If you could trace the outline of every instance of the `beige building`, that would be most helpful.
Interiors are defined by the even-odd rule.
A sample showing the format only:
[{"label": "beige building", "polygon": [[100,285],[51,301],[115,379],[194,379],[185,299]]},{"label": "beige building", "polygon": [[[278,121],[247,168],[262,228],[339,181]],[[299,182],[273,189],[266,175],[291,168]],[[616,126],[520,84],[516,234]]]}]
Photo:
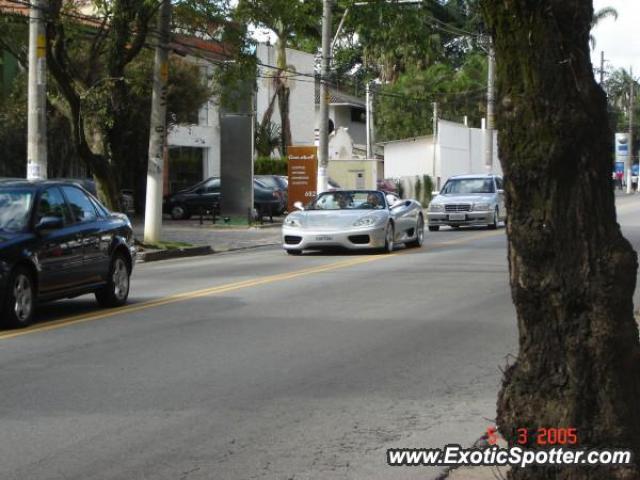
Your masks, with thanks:
[{"label": "beige building", "polygon": [[343,188],[348,189],[376,189],[378,180],[382,179],[383,169],[383,163],[381,157],[374,159],[366,159],[366,152],[354,145],[353,140],[348,129],[343,127],[340,127],[331,134],[329,141],[329,166],[328,171],[329,177]]}]

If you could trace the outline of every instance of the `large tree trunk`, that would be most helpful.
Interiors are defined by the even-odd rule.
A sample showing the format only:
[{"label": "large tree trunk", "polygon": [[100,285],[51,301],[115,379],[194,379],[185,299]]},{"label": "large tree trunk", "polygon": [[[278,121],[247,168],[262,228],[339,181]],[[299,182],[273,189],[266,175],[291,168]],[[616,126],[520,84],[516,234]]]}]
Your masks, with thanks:
[{"label": "large tree trunk", "polygon": [[287,33],[281,30],[278,34],[278,40],[276,45],[277,51],[277,56],[276,63],[279,70],[277,76],[278,86],[276,90],[281,121],[281,155],[286,156],[288,147],[291,143],[291,132],[289,114],[289,100],[290,90],[288,84],[288,77],[292,74],[288,70],[286,52],[286,43]]},{"label": "large tree trunk", "polygon": [[[627,447],[634,450],[636,460],[640,455],[640,350],[632,300],[636,282],[637,261],[635,252],[621,234],[616,215],[611,179],[612,135],[608,127],[606,99],[593,77],[588,44],[593,0],[482,0],[485,17],[494,37],[496,51],[500,148],[509,218],[507,234],[511,289],[519,325],[519,352],[516,362],[507,369],[498,401],[498,427],[508,440],[515,441],[516,428],[577,427],[580,447],[597,448]],[[512,470],[511,479],[638,479],[640,475],[636,468],[529,468]]]},{"label": "large tree trunk", "polygon": [[288,147],[292,143],[291,134],[289,112],[289,103],[290,91],[289,87],[285,84],[278,91],[278,102],[281,119],[281,148],[282,156],[286,156]]}]

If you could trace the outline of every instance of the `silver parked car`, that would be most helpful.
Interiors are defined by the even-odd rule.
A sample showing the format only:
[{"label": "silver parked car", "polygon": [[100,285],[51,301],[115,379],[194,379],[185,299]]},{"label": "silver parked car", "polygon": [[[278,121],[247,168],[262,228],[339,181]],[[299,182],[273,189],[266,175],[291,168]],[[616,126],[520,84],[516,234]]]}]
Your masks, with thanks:
[{"label": "silver parked car", "polygon": [[330,247],[343,247],[349,249],[383,249],[387,252],[393,251],[395,244],[400,243],[420,247],[424,239],[424,220],[421,205],[414,200],[403,200],[394,194],[373,190],[338,190],[321,193],[314,201],[303,207],[301,203],[296,204],[297,211],[291,213],[285,219],[282,231],[283,247],[289,254],[299,254],[306,249],[320,249]]},{"label": "silver parked car", "polygon": [[429,205],[427,214],[428,220],[428,227],[430,231],[437,231],[441,226],[446,225],[456,228],[461,226],[476,225],[486,225],[491,229],[495,229],[500,221],[506,221],[507,215],[504,201],[503,180],[500,176],[490,175],[463,175],[450,177],[438,195],[433,198]]}]

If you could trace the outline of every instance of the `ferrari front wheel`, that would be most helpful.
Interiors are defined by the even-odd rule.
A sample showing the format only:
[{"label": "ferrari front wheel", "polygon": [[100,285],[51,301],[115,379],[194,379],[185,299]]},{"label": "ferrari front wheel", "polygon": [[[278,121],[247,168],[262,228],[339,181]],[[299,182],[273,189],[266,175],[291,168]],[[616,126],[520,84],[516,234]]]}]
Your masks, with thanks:
[{"label": "ferrari front wheel", "polygon": [[384,253],[389,253],[393,252],[394,248],[395,231],[394,226],[391,222],[387,226],[385,233],[385,244],[383,249]]}]

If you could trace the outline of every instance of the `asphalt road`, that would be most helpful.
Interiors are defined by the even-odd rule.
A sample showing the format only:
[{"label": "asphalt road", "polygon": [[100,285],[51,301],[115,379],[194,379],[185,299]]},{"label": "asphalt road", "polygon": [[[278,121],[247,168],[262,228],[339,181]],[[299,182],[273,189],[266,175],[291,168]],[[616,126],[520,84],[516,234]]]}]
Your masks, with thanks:
[{"label": "asphalt road", "polygon": [[[501,368],[516,351],[516,325],[508,288],[505,232],[502,228],[494,232],[478,229],[429,233],[423,249],[402,249],[391,255],[312,254],[293,258],[274,248],[139,265],[134,274],[131,304],[118,311],[99,310],[89,296],[42,307],[37,325],[29,331],[0,331],[0,480],[170,479],[427,479],[437,475],[437,469],[386,467],[387,447],[437,447],[449,443],[472,444],[492,422]],[[640,198],[620,198],[619,209],[625,232],[636,244],[640,242]]]}]

